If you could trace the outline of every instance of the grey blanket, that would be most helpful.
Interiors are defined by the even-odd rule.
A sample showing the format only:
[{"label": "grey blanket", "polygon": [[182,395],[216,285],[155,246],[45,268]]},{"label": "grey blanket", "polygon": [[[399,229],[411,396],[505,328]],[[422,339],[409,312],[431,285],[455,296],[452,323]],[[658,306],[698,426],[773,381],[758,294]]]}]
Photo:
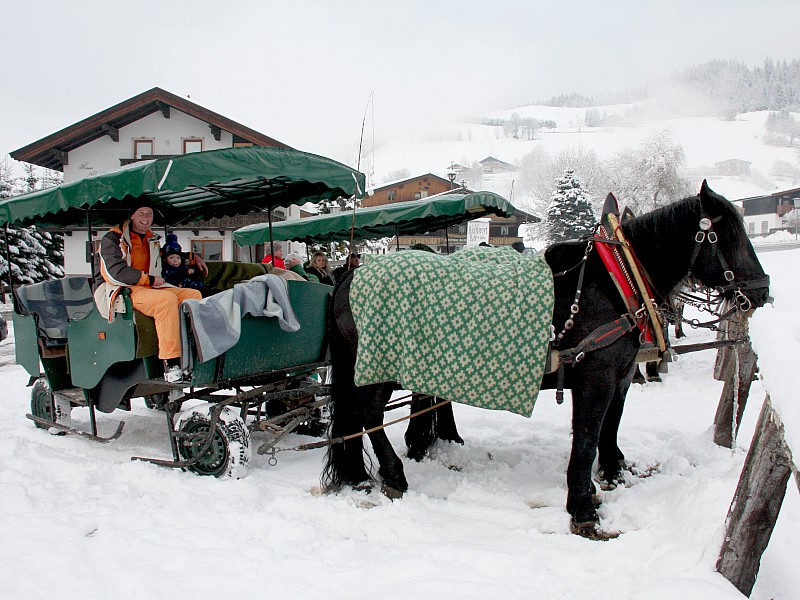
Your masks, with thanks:
[{"label": "grey blanket", "polygon": [[236,285],[230,289],[201,300],[186,300],[181,305],[181,309],[188,317],[181,318],[182,368],[187,369],[192,361],[189,336],[191,335],[200,363],[205,362],[221,355],[236,344],[240,338],[242,316],[249,315],[277,318],[280,326],[284,331],[294,332],[300,329],[300,325],[290,304],[286,281],[275,275],[264,275]]},{"label": "grey blanket", "polygon": [[67,342],[67,330],[68,320],[81,320],[94,310],[94,302],[87,277],[75,276],[49,280],[16,288],[15,292],[22,314],[30,314],[34,316],[38,331],[46,347],[63,347]]}]

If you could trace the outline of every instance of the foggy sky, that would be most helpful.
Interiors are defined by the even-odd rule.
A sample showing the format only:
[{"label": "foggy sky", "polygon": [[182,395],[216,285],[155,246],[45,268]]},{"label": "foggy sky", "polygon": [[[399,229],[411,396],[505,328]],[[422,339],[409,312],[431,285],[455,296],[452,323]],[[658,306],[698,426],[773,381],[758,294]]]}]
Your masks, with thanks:
[{"label": "foggy sky", "polygon": [[151,88],[158,86],[294,147],[355,164],[362,120],[367,111],[367,137],[386,138],[417,124],[455,119],[482,111],[512,107],[575,91],[587,95],[624,89],[712,59],[734,59],[756,67],[768,56],[775,60],[800,58],[796,35],[800,4],[797,0],[733,0],[652,2],[630,1],[416,1],[326,1],[96,0],[0,0],[0,77],[0,160],[8,153]]}]

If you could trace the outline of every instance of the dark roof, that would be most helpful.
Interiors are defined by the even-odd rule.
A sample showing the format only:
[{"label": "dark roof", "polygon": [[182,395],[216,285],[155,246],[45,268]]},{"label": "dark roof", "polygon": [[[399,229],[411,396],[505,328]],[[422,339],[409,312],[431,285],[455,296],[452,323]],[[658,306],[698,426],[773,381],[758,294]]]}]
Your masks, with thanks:
[{"label": "dark roof", "polygon": [[481,164],[488,162],[494,162],[499,163],[504,165],[513,166],[511,164],[491,156],[489,156],[484,159],[478,162]]},{"label": "dark roof", "polygon": [[774,198],[778,200],[790,197],[795,197],[800,196],[800,186],[795,188],[792,188],[774,192],[770,194],[765,194],[765,195],[749,197],[735,200],[737,202],[745,202],[755,200],[760,200],[766,198]]},{"label": "dark roof", "polygon": [[242,141],[251,143],[257,146],[268,146],[284,148],[291,148],[285,144],[187,100],[157,87],[122,102],[15,151],[10,153],[12,158],[54,170],[63,170],[64,158],[66,153],[106,135],[114,135],[119,129],[158,111],[168,116],[170,107],[208,123],[213,133],[215,129],[229,132]]},{"label": "dark roof", "polygon": [[452,185],[449,180],[428,172],[427,174],[415,176],[400,180],[393,181],[378,187],[374,188],[375,192],[405,184],[425,178],[430,178],[438,180],[448,185]]}]

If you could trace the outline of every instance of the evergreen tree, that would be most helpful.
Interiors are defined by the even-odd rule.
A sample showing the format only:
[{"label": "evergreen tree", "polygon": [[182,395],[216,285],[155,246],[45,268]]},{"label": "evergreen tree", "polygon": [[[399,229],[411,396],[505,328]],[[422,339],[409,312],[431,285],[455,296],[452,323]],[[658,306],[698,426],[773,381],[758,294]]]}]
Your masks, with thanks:
[{"label": "evergreen tree", "polygon": [[562,177],[558,179],[556,192],[552,197],[546,213],[545,225],[548,244],[578,238],[593,231],[595,224],[595,220],[590,198],[582,188],[579,180],[575,177],[572,169],[566,169]]},{"label": "evergreen tree", "polygon": [[[8,250],[11,256],[11,274],[15,285],[28,284],[64,275],[63,262],[63,237],[59,234],[50,233],[35,227],[14,227],[8,226]],[[0,199],[37,189],[40,179],[34,165],[25,165],[21,186],[19,180],[14,177],[6,157],[0,164]],[[8,264],[4,234],[0,244],[0,276],[4,284],[8,279]],[[48,181],[52,181],[52,175],[48,175]]]}]

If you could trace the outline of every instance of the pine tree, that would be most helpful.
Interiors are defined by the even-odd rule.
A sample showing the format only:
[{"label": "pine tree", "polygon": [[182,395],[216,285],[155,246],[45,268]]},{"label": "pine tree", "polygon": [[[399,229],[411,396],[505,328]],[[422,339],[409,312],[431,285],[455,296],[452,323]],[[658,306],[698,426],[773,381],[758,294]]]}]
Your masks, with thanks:
[{"label": "pine tree", "polygon": [[[64,258],[63,247],[63,239],[61,235],[44,231],[34,226],[28,227],[14,227],[8,226],[8,250],[11,256],[11,274],[15,285],[34,283],[64,275],[63,262]],[[6,157],[0,164],[0,199],[37,189],[40,179],[34,165],[27,165],[23,168],[25,173],[20,186],[18,179],[14,177]],[[4,283],[8,281],[8,263],[6,253],[5,234],[0,242],[0,277]]]},{"label": "pine tree", "polygon": [[548,244],[577,238],[594,230],[595,221],[590,198],[582,188],[579,180],[575,177],[572,169],[566,169],[562,177],[558,179],[556,192],[552,197],[546,213],[545,225]]}]

